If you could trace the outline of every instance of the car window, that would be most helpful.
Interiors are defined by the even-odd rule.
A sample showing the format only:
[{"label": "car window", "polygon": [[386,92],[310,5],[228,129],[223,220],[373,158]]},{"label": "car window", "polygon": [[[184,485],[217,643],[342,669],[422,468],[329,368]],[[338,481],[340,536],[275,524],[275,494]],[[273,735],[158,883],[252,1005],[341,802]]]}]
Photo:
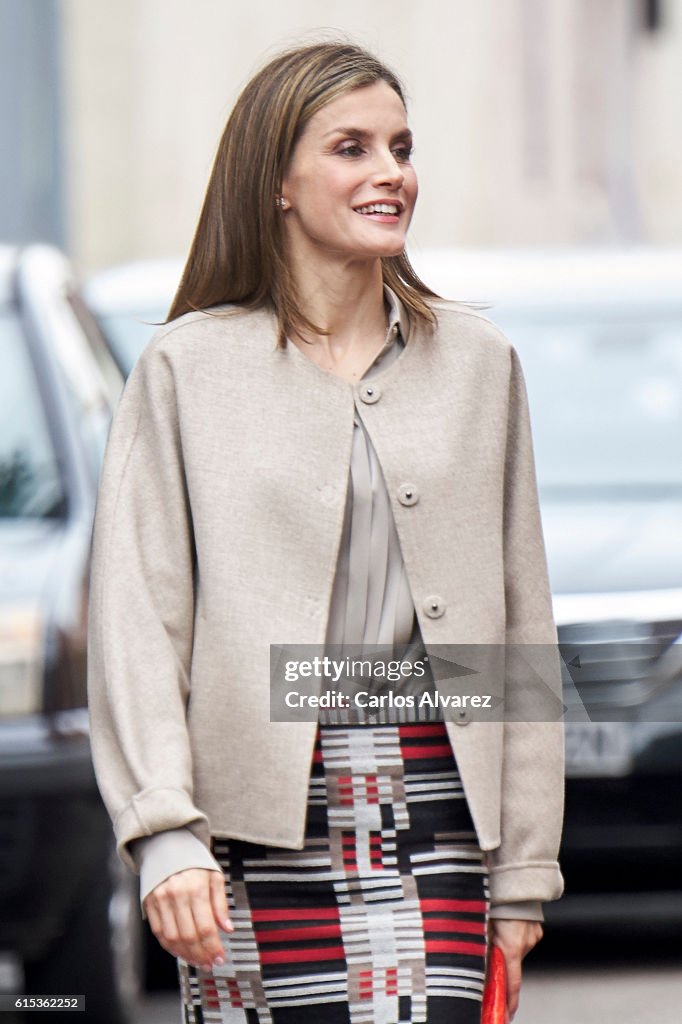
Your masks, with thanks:
[{"label": "car window", "polygon": [[[93,347],[93,338],[87,336],[79,314],[78,301],[74,293],[68,292],[52,303],[38,324],[60,370],[66,398],[86,460],[86,468],[94,485],[98,479],[112,415],[113,406],[122,387],[121,377],[111,359],[112,380],[108,382]],[[98,329],[93,322],[92,329],[95,333]]]},{"label": "car window", "polygon": [[66,295],[69,306],[89,344],[94,359],[97,364],[106,393],[108,403],[112,411],[116,407],[124,383],[121,371],[111,353],[95,317],[84,301],[79,291],[71,291]]},{"label": "car window", "polygon": [[0,518],[49,517],[62,515],[64,506],[64,496],[55,452],[51,439],[38,385],[19,319],[12,308],[0,308],[0,360],[2,367],[0,378]]},{"label": "car window", "polygon": [[66,387],[66,393],[78,430],[92,480],[98,479],[110,426],[112,413],[122,388],[122,376],[111,357],[95,322],[89,315],[77,293],[71,292],[66,297],[66,303],[60,311],[64,329],[54,336],[56,343],[54,347]]},{"label": "car window", "polygon": [[546,496],[572,488],[576,497],[600,489],[628,496],[628,492],[651,493],[682,489],[682,314],[679,320],[576,320],[560,314],[545,322],[523,322],[523,317],[493,317],[503,327],[519,352],[528,388],[539,483]]}]

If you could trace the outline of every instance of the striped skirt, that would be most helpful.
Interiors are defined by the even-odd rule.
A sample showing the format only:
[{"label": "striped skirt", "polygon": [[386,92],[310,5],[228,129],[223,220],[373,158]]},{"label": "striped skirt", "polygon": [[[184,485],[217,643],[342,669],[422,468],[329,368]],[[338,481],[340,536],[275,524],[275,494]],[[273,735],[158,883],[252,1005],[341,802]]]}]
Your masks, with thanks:
[{"label": "striped skirt", "polygon": [[355,726],[319,725],[309,791],[305,845],[301,851],[215,838],[212,852],[223,868],[234,932],[223,936],[226,963],[208,973],[178,961],[185,1024],[433,1024],[479,1024],[485,963],[488,899],[486,870],[443,721],[423,723]]}]

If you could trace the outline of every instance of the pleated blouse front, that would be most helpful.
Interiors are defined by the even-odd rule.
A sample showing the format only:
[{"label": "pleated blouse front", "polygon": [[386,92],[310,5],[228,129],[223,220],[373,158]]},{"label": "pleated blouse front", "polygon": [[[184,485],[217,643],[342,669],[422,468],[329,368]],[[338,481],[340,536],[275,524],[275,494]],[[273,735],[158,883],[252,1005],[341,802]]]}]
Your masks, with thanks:
[{"label": "pleated blouse front", "polygon": [[[332,595],[327,633],[327,645],[380,645],[384,648],[402,648],[411,641],[415,622],[414,606],[401,553],[389,497],[375,450],[360,418],[356,415],[355,420],[343,532]],[[386,345],[362,378],[367,379],[382,371],[400,356],[405,344],[397,320],[398,310],[394,309]]]}]

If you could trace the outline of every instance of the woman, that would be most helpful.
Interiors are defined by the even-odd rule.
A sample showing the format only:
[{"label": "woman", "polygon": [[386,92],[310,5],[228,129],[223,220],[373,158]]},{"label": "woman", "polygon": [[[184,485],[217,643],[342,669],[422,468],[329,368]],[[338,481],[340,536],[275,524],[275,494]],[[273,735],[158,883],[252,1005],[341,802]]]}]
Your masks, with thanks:
[{"label": "woman", "polygon": [[562,806],[562,737],[557,723],[443,721],[441,714],[415,725],[369,718],[343,727],[321,711],[318,720],[270,720],[270,645],[382,645],[417,654],[440,644],[552,644],[555,640],[539,518],[523,382],[514,350],[486,319],[464,307],[438,299],[413,273],[403,247],[418,192],[403,94],[396,77],[372,56],[351,44],[326,43],[288,51],[265,66],[240,95],[222,138],[190,256],[167,322],[147,347],[128,382],[111,431],[100,491],[94,541],[89,662],[93,750],[98,778],[124,860],[140,872],[144,908],[160,944],[179,958],[185,1020],[472,1022],[479,1020],[487,928],[507,957],[510,1015],[517,1007],[522,958],[542,936],[540,901],[560,896],[561,878],[556,861]]}]

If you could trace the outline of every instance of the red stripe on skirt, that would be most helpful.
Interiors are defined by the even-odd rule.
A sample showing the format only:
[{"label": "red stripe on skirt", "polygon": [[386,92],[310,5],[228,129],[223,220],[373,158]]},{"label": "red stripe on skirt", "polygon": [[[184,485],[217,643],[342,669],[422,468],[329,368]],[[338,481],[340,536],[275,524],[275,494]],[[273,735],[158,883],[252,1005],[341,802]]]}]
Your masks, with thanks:
[{"label": "red stripe on skirt", "polygon": [[428,724],[423,724],[399,725],[398,730],[400,736],[418,736],[443,735],[447,733],[446,726],[442,723],[432,723]]},{"label": "red stripe on skirt", "polygon": [[256,938],[258,942],[275,942],[287,940],[313,940],[317,938],[340,938],[340,925],[335,923],[330,925],[309,925],[298,928],[270,929],[262,931],[256,929]]},{"label": "red stripe on skirt", "polygon": [[431,746],[420,745],[410,746],[401,746],[401,754],[404,759],[419,758],[452,757],[452,748],[449,743],[444,745],[438,744]]},{"label": "red stripe on skirt", "polygon": [[251,909],[251,921],[298,920],[308,918],[331,919],[339,920],[339,907],[304,908],[258,909]]},{"label": "red stripe on skirt", "polygon": [[449,940],[426,940],[425,945],[426,953],[447,953],[451,952],[472,955],[480,957],[485,948],[485,944],[478,944],[462,942],[457,942]]},{"label": "red stripe on skirt", "polygon": [[313,949],[260,951],[259,956],[261,963],[278,963],[312,961],[331,960],[344,960],[344,950],[342,945],[323,949]]}]

